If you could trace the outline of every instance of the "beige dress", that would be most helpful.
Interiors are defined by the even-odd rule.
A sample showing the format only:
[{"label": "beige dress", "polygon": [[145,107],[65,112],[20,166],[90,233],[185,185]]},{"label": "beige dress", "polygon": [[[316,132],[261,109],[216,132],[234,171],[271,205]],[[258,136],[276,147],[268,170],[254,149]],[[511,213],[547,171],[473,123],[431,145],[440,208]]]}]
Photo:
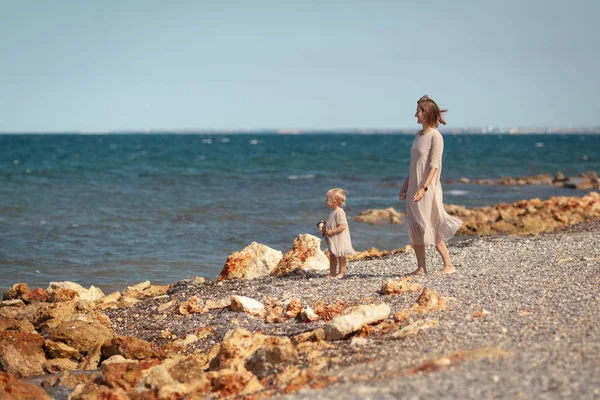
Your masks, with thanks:
[{"label": "beige dress", "polygon": [[[440,132],[436,129],[424,135],[420,135],[421,130],[415,137],[411,150],[411,158],[406,203],[406,210],[409,236],[413,245],[423,245],[438,244],[442,241],[446,241],[453,237],[463,223],[463,221],[446,213],[443,207],[443,194],[440,180],[442,169],[443,138]],[[416,203],[412,200],[416,192],[425,182],[431,168],[438,169],[422,199]]]},{"label": "beige dress", "polygon": [[331,212],[326,222],[326,230],[332,230],[343,224],[346,224],[346,229],[341,233],[327,237],[327,241],[330,253],[338,257],[354,255],[355,251],[352,246],[350,232],[345,212],[343,209],[338,207]]}]

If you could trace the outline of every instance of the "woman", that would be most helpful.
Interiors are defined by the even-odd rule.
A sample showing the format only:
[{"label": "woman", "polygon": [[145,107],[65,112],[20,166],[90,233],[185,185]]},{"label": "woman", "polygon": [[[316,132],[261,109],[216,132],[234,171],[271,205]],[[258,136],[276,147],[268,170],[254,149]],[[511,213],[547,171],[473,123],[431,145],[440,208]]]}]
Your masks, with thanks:
[{"label": "woman", "polygon": [[451,216],[446,213],[442,203],[443,197],[440,179],[442,168],[443,138],[440,132],[436,129],[440,123],[446,124],[442,114],[448,110],[441,110],[434,100],[425,95],[417,103],[416,117],[418,123],[422,125],[422,129],[416,135],[411,150],[411,158],[409,174],[402,187],[399,194],[400,200],[412,199],[406,206],[406,211],[408,222],[408,231],[417,260],[417,268],[411,275],[426,274],[425,246],[434,244],[444,263],[444,268],[437,274],[453,274],[455,270],[448,253],[446,242],[453,236],[463,223],[460,219]]}]

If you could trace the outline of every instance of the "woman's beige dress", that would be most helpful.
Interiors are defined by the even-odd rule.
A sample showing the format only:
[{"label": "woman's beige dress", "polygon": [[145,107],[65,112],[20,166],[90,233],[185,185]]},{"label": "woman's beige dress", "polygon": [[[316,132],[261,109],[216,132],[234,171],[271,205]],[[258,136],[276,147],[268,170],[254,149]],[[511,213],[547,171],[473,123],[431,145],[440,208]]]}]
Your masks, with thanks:
[{"label": "woman's beige dress", "polygon": [[[417,133],[411,148],[411,158],[406,203],[406,210],[409,236],[413,245],[423,245],[438,244],[442,241],[448,241],[453,236],[463,223],[463,221],[446,213],[443,207],[443,194],[440,180],[442,169],[442,157],[444,144],[442,134],[437,129],[431,131],[424,135]],[[437,168],[437,171],[422,199],[416,203],[412,200],[418,189],[423,186],[431,168]]]},{"label": "woman's beige dress", "polygon": [[341,233],[327,237],[327,241],[330,253],[338,257],[354,255],[355,251],[352,246],[350,232],[345,212],[343,209],[338,207],[331,212],[326,222],[326,230],[332,230],[343,224],[346,224],[346,229]]}]

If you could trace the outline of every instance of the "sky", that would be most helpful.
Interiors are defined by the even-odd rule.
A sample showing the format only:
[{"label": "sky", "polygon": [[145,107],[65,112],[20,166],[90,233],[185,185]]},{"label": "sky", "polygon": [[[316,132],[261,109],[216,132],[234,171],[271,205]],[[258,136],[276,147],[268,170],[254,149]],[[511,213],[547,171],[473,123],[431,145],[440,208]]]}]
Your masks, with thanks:
[{"label": "sky", "polygon": [[0,0],[0,132],[39,132],[185,129],[214,130],[302,129],[309,130],[370,129],[403,129],[417,127],[414,115],[417,98],[427,94],[448,110],[448,128],[496,126],[505,127],[600,126],[600,23],[600,1],[594,0],[422,0],[238,1],[36,0]]}]

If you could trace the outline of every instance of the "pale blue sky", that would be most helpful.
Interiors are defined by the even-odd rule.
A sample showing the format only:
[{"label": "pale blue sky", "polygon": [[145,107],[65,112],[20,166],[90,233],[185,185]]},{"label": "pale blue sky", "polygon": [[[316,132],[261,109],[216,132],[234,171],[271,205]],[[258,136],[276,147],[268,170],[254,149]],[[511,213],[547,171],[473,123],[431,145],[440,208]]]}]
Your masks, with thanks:
[{"label": "pale blue sky", "polygon": [[414,108],[417,98],[426,93],[448,108],[449,127],[504,126],[600,126],[600,0],[572,0],[334,1],[247,1],[23,0],[0,0],[0,131],[40,131],[150,129],[274,129],[414,128]]}]

